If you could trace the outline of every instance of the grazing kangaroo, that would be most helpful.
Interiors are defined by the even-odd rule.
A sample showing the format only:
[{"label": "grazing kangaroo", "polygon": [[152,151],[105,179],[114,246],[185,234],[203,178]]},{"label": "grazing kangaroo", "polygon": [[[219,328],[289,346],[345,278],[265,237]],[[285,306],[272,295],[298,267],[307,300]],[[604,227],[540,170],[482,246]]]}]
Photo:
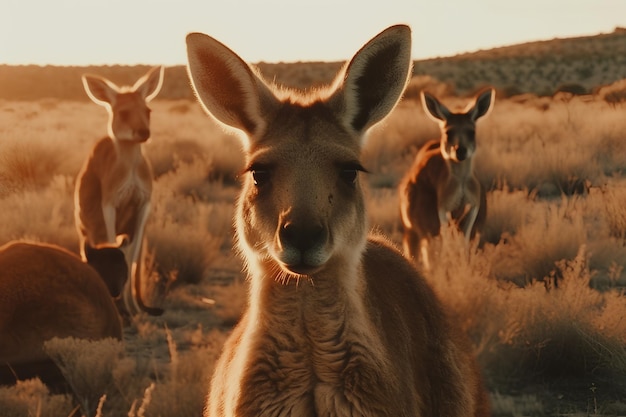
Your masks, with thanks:
[{"label": "grazing kangaroo", "polygon": [[332,416],[487,416],[488,405],[473,355],[466,339],[456,329],[430,287],[407,260],[381,236],[368,236],[367,216],[358,172],[365,170],[359,161],[363,134],[392,111],[406,86],[411,67],[411,30],[404,25],[387,28],[360,49],[329,89],[306,94],[273,89],[233,51],[207,35],[193,32],[187,36],[188,70],[196,93],[205,110],[221,122],[244,132],[247,168],[236,210],[237,241],[249,275],[249,297],[246,311],[226,343],[213,376],[204,415],[209,417]]},{"label": "grazing kangaroo", "polygon": [[54,337],[72,337],[96,340],[110,337],[122,340],[122,327],[120,317],[112,299],[119,295],[127,279],[128,269],[124,254],[121,249],[123,236],[120,236],[116,245],[105,244],[95,248],[88,246],[84,249],[87,264],[74,254],[58,246],[17,241],[0,247],[0,384],[16,383],[16,378],[25,379],[38,376],[45,382],[56,382],[61,378],[59,372],[43,350],[44,342]]},{"label": "grazing kangaroo", "polygon": [[[142,144],[150,138],[150,110],[147,105],[158,93],[161,88],[164,70],[162,66],[153,68],[131,87],[119,87],[105,78],[89,75],[82,76],[84,87],[91,100],[107,109],[109,115],[108,126],[108,136],[97,142],[78,175],[75,192],[75,218],[82,249],[87,241],[90,246],[115,242],[117,235],[126,234],[130,241],[126,253],[129,266],[129,278],[122,294],[124,303],[120,307],[130,314],[145,311],[153,315],[160,315],[163,310],[145,306],[141,296],[140,267],[145,225],[149,215],[153,173],[149,162],[142,152]],[[81,255],[85,259],[84,251]]]},{"label": "grazing kangaroo", "polygon": [[474,174],[473,157],[476,150],[476,140],[475,135],[476,121],[487,114],[493,105],[495,93],[493,89],[486,89],[478,94],[465,111],[458,113],[452,112],[432,95],[422,92],[421,96],[424,109],[431,118],[439,123],[441,130],[441,138],[426,143],[418,152],[412,166],[399,185],[401,218],[404,228],[403,248],[406,256],[412,259],[420,260],[426,269],[430,269],[428,250],[430,239],[440,234],[441,228],[451,222],[457,224],[468,241],[475,236],[476,231],[481,229],[485,221],[486,213],[486,200],[485,191]]}]

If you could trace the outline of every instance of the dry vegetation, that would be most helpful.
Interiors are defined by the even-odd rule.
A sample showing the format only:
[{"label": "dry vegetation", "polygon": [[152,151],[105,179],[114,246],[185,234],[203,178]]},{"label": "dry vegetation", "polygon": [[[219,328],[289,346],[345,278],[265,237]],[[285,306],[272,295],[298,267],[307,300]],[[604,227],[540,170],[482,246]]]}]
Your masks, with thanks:
[{"label": "dry vegetation", "polygon": [[551,95],[557,91],[562,90],[582,94],[594,91],[598,86],[608,84],[626,77],[626,30],[617,27],[612,33],[595,36],[534,42],[458,55],[451,58],[439,58],[417,62],[415,75],[430,75],[455,87],[459,93],[471,92],[482,85],[491,85],[497,88],[502,95],[512,95],[522,93],[531,93],[539,95]]},{"label": "dry vegetation", "polygon": [[[467,248],[452,230],[440,246],[427,277],[470,335],[491,390],[494,416],[551,415],[626,415],[626,178],[626,105],[605,99],[608,94],[623,91],[621,82],[584,97],[561,94],[551,98],[526,94],[505,99],[497,96],[494,111],[478,124],[479,152],[476,163],[481,180],[489,191],[487,226],[480,243]],[[145,146],[156,176],[152,215],[146,229],[150,251],[147,286],[153,302],[167,310],[162,317],[139,316],[125,331],[123,344],[113,341],[52,340],[46,348],[63,368],[75,397],[51,392],[37,380],[22,381],[13,387],[0,387],[1,417],[24,416],[66,417],[75,412],[94,416],[200,416],[208,379],[227,333],[239,317],[246,289],[239,259],[233,252],[232,215],[238,188],[236,177],[244,165],[238,141],[211,122],[191,99],[153,101],[153,139]],[[91,103],[48,98],[35,101],[0,100],[0,243],[22,238],[51,242],[77,252],[78,240],[73,221],[72,193],[75,177],[92,144],[105,132],[106,114]],[[366,182],[370,223],[399,243],[401,235],[395,186],[409,165],[419,145],[438,134],[437,126],[429,121],[414,98],[421,87],[440,95],[449,107],[466,102],[450,95],[459,89],[461,77],[445,83],[435,77],[415,76],[406,98],[384,124],[370,133],[362,162],[371,173],[361,178]],[[327,66],[311,68],[304,83],[327,78]],[[626,71],[626,62],[616,69],[609,63],[610,71]],[[531,77],[539,86],[541,73]]]}]

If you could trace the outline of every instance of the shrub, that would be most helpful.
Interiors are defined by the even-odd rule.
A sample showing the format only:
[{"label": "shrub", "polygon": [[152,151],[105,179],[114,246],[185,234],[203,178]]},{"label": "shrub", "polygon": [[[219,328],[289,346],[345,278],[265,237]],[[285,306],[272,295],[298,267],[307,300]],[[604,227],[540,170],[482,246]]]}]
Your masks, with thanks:
[{"label": "shrub", "polygon": [[74,407],[70,396],[65,394],[51,394],[48,388],[38,379],[30,379],[32,380],[19,381],[14,386],[6,387],[0,386],[0,410],[2,410],[2,417],[15,417],[34,416],[57,417],[67,417],[71,415]]},{"label": "shrub", "polygon": [[59,368],[70,387],[84,415],[89,417],[95,416],[103,395],[110,397],[117,395],[113,371],[121,359],[123,346],[120,341],[113,339],[106,339],[99,341],[90,341],[72,338],[53,338],[44,344],[44,349]]}]

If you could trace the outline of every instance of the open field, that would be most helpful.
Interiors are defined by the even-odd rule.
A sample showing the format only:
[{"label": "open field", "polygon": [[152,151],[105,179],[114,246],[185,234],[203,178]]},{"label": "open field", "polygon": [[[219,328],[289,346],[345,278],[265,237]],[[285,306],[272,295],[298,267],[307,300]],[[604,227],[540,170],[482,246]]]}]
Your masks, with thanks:
[{"label": "open field", "polygon": [[[489,191],[487,225],[480,241],[467,248],[454,232],[439,250],[427,278],[470,335],[491,393],[494,416],[586,415],[626,415],[626,103],[605,100],[607,91],[620,94],[618,85],[595,95],[542,97],[528,94],[496,99],[494,111],[478,124],[479,153],[475,160],[481,181]],[[156,171],[153,210],[146,229],[150,252],[146,285],[152,303],[166,309],[162,317],[138,316],[125,331],[124,345],[110,341],[86,344],[80,341],[58,340],[49,344],[50,353],[61,361],[73,359],[65,370],[83,413],[100,407],[101,416],[200,416],[209,379],[225,338],[238,318],[245,300],[246,284],[239,259],[233,250],[232,215],[243,161],[239,141],[214,124],[191,98],[155,99],[152,106],[152,138],[144,148]],[[77,253],[79,244],[73,218],[73,190],[76,174],[95,141],[105,135],[106,113],[93,103],[55,98],[25,100],[0,100],[0,244],[19,238],[58,244]],[[371,174],[363,174],[371,227],[385,233],[399,245],[401,236],[396,186],[421,144],[438,135],[437,126],[426,117],[414,97],[423,85],[436,93],[455,91],[451,84],[421,76],[413,80],[406,98],[386,121],[369,133],[362,162]],[[36,380],[0,389],[0,416],[68,417],[77,406],[68,395],[51,393]],[[464,106],[467,100],[448,96],[442,99],[449,107]]]}]

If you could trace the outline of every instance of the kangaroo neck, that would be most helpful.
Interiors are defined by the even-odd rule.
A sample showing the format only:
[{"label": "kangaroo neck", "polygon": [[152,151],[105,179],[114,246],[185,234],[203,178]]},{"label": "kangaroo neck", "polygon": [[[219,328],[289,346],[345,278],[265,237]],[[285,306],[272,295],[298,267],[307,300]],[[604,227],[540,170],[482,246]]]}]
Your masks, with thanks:
[{"label": "kangaroo neck", "polygon": [[[311,276],[294,277],[288,278],[275,267],[268,267],[263,266],[251,274],[250,312],[263,322],[283,322],[285,318],[289,318],[282,326],[293,326],[294,331],[302,327],[302,322],[306,323],[309,331],[323,337],[323,334],[333,333],[336,329],[332,330],[328,327],[344,324],[341,320],[329,320],[328,317],[341,317],[346,318],[346,311],[359,310],[363,308],[355,295],[362,291],[363,279],[359,279],[360,270],[357,266],[345,265],[335,265],[327,271],[322,271]],[[310,325],[315,322],[315,326]]]},{"label": "kangaroo neck", "polygon": [[130,164],[135,165],[136,162],[144,158],[141,146],[141,142],[122,141],[114,139],[112,139],[113,144],[116,152],[117,158],[119,163],[124,164]]},{"label": "kangaroo neck", "polygon": [[473,175],[473,165],[472,158],[469,158],[462,161],[457,161],[450,159],[445,159],[451,176],[460,180],[471,178]]}]

